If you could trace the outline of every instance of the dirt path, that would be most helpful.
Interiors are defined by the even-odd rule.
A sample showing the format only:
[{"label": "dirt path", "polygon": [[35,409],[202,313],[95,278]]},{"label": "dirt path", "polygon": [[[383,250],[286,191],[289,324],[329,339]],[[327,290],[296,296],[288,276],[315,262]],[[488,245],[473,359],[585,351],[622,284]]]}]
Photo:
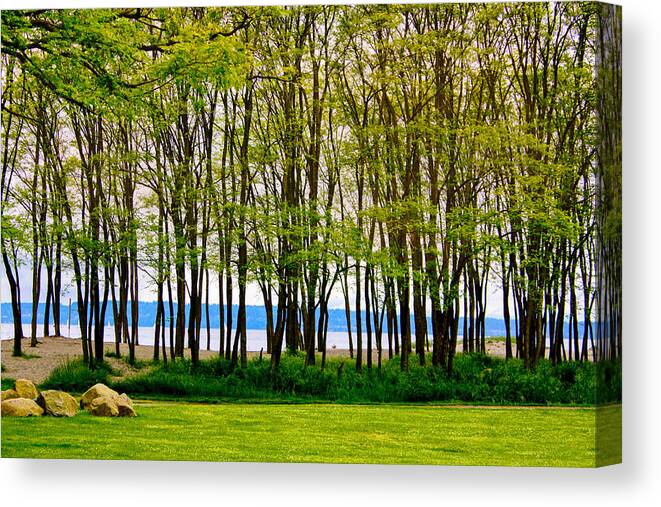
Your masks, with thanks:
[{"label": "dirt path", "polygon": [[[40,338],[37,347],[30,347],[30,339],[24,339],[22,346],[23,353],[26,357],[12,357],[13,340],[2,340],[1,345],[3,371],[2,375],[12,378],[27,378],[36,383],[40,383],[44,381],[55,367],[69,360],[82,356],[81,344],[78,339],[59,337]],[[125,375],[136,372],[127,363],[117,358],[106,357],[114,369]],[[142,360],[151,360],[153,356],[153,346],[136,346],[136,358]],[[108,352],[114,352],[115,348],[113,343],[106,343],[104,348]],[[122,355],[128,356],[128,346],[123,343],[120,347]],[[201,358],[208,358],[215,353],[208,351],[200,351]]]}]

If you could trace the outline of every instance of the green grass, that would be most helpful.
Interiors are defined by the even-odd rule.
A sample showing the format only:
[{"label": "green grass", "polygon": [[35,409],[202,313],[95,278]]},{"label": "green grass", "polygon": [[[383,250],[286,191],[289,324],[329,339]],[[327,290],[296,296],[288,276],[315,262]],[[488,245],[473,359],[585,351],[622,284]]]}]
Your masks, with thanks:
[{"label": "green grass", "polygon": [[596,408],[596,438],[597,460],[597,467],[622,462],[622,417],[621,406],[616,408],[609,406]]},{"label": "green grass", "polygon": [[[208,405],[153,402],[143,403],[137,402],[138,418],[96,418],[83,412],[72,418],[2,418],[2,457],[34,458],[177,460],[282,462],[362,463],[590,467],[596,464],[595,409],[527,408],[471,408],[391,405],[374,406],[356,405],[250,405],[242,404]],[[621,420],[620,406],[598,409],[609,412],[611,421]],[[611,450],[610,459],[614,461],[621,455]]]},{"label": "green grass", "polygon": [[27,360],[33,359],[37,359],[41,357],[41,356],[34,354],[25,353],[23,352],[20,357]]},{"label": "green grass", "polygon": [[13,389],[13,388],[15,384],[15,379],[4,376],[0,379],[1,386],[1,390]]},{"label": "green grass", "polygon": [[[496,342],[501,342],[505,343],[507,339],[506,338],[505,336],[493,336],[489,337],[485,337],[485,343]],[[512,340],[512,342],[515,347],[515,340]]]},{"label": "green grass", "polygon": [[128,356],[122,356],[121,360],[127,365],[131,367],[136,370],[139,370],[147,368],[153,365],[158,363],[152,360],[134,359],[133,363],[131,363]]},{"label": "green grass", "polygon": [[152,365],[155,362],[152,360],[148,360],[134,359],[133,363],[130,362],[128,355],[118,355],[116,352],[107,350],[103,355],[108,358],[118,359],[135,369],[142,369]]}]

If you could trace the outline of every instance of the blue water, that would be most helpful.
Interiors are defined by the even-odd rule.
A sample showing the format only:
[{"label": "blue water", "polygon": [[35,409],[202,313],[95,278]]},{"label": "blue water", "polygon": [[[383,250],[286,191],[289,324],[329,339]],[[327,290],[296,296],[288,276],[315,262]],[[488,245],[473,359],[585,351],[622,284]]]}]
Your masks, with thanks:
[{"label": "blue water", "polygon": [[[246,308],[248,329],[263,331],[266,327],[266,312],[264,307],[248,305]],[[344,308],[331,308],[329,312],[328,332],[348,332]],[[139,302],[139,326],[149,328],[154,326],[156,313],[156,302]],[[503,318],[487,317],[485,320],[486,336],[502,336],[506,335],[505,324]],[[210,327],[217,330],[219,326],[219,305],[209,305],[209,319]],[[2,323],[12,323],[11,304],[3,302],[0,306]],[[30,303],[22,303],[21,308],[23,325],[30,324],[32,316],[32,307]],[[71,306],[71,328],[78,326],[78,315],[75,302]],[[69,306],[61,306],[61,322],[64,328],[68,322]],[[42,325],[44,314],[45,306],[42,302],[38,307],[37,314],[37,322]],[[112,312],[109,308],[106,314],[106,325],[110,327],[113,323]],[[351,311],[352,332],[356,330],[356,313]],[[202,329],[206,328],[206,309],[203,305],[202,314]],[[234,324],[237,320],[238,306],[234,305],[232,309]],[[363,331],[366,327],[364,311],[361,315],[363,324]],[[579,322],[579,335],[583,334],[583,324]],[[463,317],[459,323],[459,330],[463,330]],[[569,335],[568,324],[565,323],[565,335]],[[515,322],[511,320],[511,330],[515,329]],[[431,329],[431,319],[428,317],[428,329]],[[170,313],[166,304],[166,314]],[[412,318],[412,329],[414,329],[414,323]]]},{"label": "blue water", "polygon": [[[264,330],[247,329],[247,350],[254,351],[266,350],[266,334]],[[349,349],[348,333],[332,331],[327,334],[327,348]],[[154,345],[154,327],[138,327],[139,345]],[[80,332],[78,326],[71,326],[63,325],[60,330],[64,335],[73,339],[80,339]],[[0,333],[0,338],[4,340],[13,339],[13,324],[2,323]],[[219,329],[210,329],[210,350],[218,351],[219,347]],[[104,333],[104,341],[113,343],[115,339],[114,326],[106,326]],[[207,340],[206,327],[201,329],[200,349],[207,349]],[[30,336],[30,325],[23,324],[24,336]],[[39,325],[38,330],[39,337],[43,334],[43,327]],[[169,330],[166,328],[166,343],[169,343]],[[387,346],[387,336],[384,336],[383,343],[385,349]],[[363,332],[363,341],[367,340]],[[355,347],[355,334],[353,338]],[[54,331],[51,326],[51,333]],[[235,337],[233,332],[232,339]]]}]

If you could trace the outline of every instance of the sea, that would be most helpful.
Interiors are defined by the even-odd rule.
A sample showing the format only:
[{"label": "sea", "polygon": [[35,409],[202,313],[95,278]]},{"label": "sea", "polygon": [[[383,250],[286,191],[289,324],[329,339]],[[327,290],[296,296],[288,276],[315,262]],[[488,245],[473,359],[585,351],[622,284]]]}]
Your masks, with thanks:
[{"label": "sea", "polygon": [[[257,352],[267,348],[266,332],[262,330],[247,329],[247,350]],[[327,337],[327,349],[349,349],[349,344],[348,332],[329,331]],[[218,328],[211,328],[209,338],[209,344],[207,348],[207,334],[206,329],[202,327],[200,338],[200,350],[219,350],[220,334]],[[138,327],[138,345],[154,345],[154,327]],[[80,339],[80,331],[77,325],[72,325],[70,329],[65,325],[60,328],[62,333],[66,338]],[[13,339],[13,324],[1,323],[0,339],[4,340]],[[104,330],[104,342],[115,343],[114,326],[106,326]],[[30,325],[23,324],[24,336],[30,336]],[[43,336],[43,325],[39,325],[37,335]],[[166,329],[166,344],[169,344],[169,329]],[[387,336],[384,332],[383,343],[385,348],[387,345]],[[356,334],[352,333],[355,347]],[[232,340],[236,331],[232,329]],[[366,337],[363,332],[363,341],[366,342]]]}]

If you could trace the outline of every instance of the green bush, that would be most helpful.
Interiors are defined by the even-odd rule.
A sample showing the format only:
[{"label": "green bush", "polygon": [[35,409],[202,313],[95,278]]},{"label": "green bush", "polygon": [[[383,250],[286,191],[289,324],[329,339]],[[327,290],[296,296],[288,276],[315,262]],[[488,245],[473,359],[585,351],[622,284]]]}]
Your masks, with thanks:
[{"label": "green bush", "polygon": [[1,379],[1,389],[4,390],[9,389],[13,389],[13,388],[15,384],[15,379],[3,376]]},{"label": "green bush", "polygon": [[91,368],[81,359],[72,359],[64,362],[55,368],[48,377],[40,386],[47,389],[56,389],[80,393],[85,391],[94,384],[99,383],[110,384],[110,376],[113,372],[111,366],[107,363],[103,363],[95,365]]},{"label": "green bush", "polygon": [[121,392],[148,397],[182,397],[201,400],[235,399],[302,400],[334,401],[343,403],[362,402],[458,402],[500,404],[592,404],[619,401],[621,397],[621,367],[615,363],[602,364],[567,362],[556,365],[541,359],[534,368],[527,369],[520,359],[509,360],[476,354],[456,356],[451,377],[442,369],[427,365],[423,367],[413,360],[408,371],[402,373],[398,356],[383,363],[382,369],[356,371],[354,360],[346,358],[331,358],[323,370],[318,366],[306,366],[303,355],[283,354],[279,369],[272,371],[269,360],[251,359],[246,368],[233,368],[231,362],[221,357],[200,361],[196,368],[186,359],[157,364],[141,373],[110,383],[108,366],[90,370],[81,362],[69,362],[55,370],[44,385],[81,392],[96,382],[105,382]]},{"label": "green bush", "polygon": [[617,400],[621,400],[622,380],[622,366],[620,362],[610,361],[600,361],[595,365],[595,369],[596,399],[597,403],[608,403]]}]

